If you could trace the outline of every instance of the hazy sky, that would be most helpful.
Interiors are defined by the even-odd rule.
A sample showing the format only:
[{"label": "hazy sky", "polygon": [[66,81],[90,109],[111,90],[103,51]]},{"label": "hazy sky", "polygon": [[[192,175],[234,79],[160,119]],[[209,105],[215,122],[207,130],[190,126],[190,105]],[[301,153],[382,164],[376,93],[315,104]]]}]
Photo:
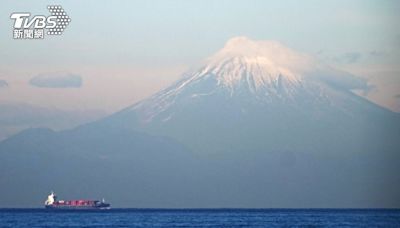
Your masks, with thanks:
[{"label": "hazy sky", "polygon": [[[61,36],[48,36],[43,40],[13,40],[12,35],[13,22],[9,15],[14,12],[30,12],[34,14],[48,15],[47,5],[55,3],[50,1],[0,1],[0,80],[7,80],[8,87],[0,87],[0,102],[22,102],[66,109],[101,109],[112,112],[131,104],[155,92],[175,80],[185,71],[222,47],[227,40],[236,36],[245,36],[259,40],[276,40],[294,49],[316,57],[336,67],[368,79],[373,88],[366,96],[370,99],[393,110],[400,111],[400,26],[398,26],[400,7],[400,1],[370,1],[366,0],[354,1],[283,1],[204,1],[142,1],[57,1],[73,20]],[[32,78],[44,74],[59,74],[65,71],[82,77],[82,87],[49,88],[37,87],[28,84]]]}]

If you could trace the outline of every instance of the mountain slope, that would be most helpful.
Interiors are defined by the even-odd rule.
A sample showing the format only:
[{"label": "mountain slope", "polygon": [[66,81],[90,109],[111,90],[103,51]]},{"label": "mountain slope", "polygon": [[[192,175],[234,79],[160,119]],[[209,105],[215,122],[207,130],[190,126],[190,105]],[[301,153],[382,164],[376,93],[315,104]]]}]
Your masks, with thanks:
[{"label": "mountain slope", "polygon": [[[206,148],[198,149],[199,153],[222,149],[228,144],[236,143],[234,148],[253,148],[258,145],[259,149],[273,148],[280,149],[285,145],[294,144],[308,151],[312,149],[317,152],[321,150],[337,153],[339,147],[341,152],[354,151],[345,146],[359,147],[360,151],[372,141],[381,140],[383,136],[375,135],[375,132],[387,131],[387,137],[395,139],[399,136],[399,115],[378,106],[352,93],[351,89],[368,89],[367,83],[363,80],[344,72],[339,71],[315,62],[311,58],[293,51],[276,42],[262,41],[253,41],[240,36],[229,41],[224,48],[207,60],[205,65],[198,70],[190,72],[174,85],[139,103],[125,109],[106,120],[112,125],[121,125],[143,130],[149,133],[167,135],[186,143],[194,150],[207,142]],[[316,144],[311,148],[304,142],[310,142],[320,138],[325,141]],[[337,144],[334,138],[338,138],[344,142],[350,139],[353,143]],[[371,138],[366,137],[366,133],[370,134]]]},{"label": "mountain slope", "polygon": [[[39,176],[27,169],[19,161],[27,158],[37,167],[47,167],[53,161],[60,161],[49,178],[63,181],[39,183],[40,190],[50,189],[54,186],[71,191],[71,186],[81,186],[74,193],[86,194],[106,192],[107,198],[117,206],[144,207],[399,207],[400,197],[399,163],[400,159],[400,116],[354,94],[352,90],[369,88],[366,82],[352,75],[323,65],[276,42],[266,41],[254,41],[244,37],[229,40],[224,48],[205,61],[202,67],[186,74],[176,83],[143,101],[101,120],[71,130],[48,134],[44,134],[37,130],[23,133],[0,144],[0,161],[3,173],[9,170],[15,170],[12,180],[5,174],[0,174],[0,181],[9,200],[1,199],[0,203],[18,201],[13,192],[16,186],[22,185],[25,175],[29,176],[28,180],[37,180],[47,175],[41,171]],[[50,159],[46,164],[34,159]],[[73,161],[74,172],[69,173]],[[32,151],[38,151],[39,155],[32,155]]]},{"label": "mountain slope", "polygon": [[75,111],[67,111],[54,108],[46,108],[23,103],[10,103],[0,102],[0,141],[25,129],[39,127],[47,127],[56,130],[69,129],[85,123],[100,119],[107,115],[102,111],[97,110]]}]

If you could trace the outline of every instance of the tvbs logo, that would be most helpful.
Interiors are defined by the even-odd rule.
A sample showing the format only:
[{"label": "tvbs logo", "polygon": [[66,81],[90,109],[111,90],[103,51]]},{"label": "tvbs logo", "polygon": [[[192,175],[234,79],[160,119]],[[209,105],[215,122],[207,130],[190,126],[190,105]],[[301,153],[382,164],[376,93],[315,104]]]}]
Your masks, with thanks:
[{"label": "tvbs logo", "polygon": [[38,15],[31,17],[31,13],[12,13],[10,17],[14,22],[13,39],[43,39],[45,34],[46,29],[48,35],[61,35],[65,29],[71,21],[70,17],[67,14],[61,6],[51,5],[47,7],[51,15],[48,16]]}]

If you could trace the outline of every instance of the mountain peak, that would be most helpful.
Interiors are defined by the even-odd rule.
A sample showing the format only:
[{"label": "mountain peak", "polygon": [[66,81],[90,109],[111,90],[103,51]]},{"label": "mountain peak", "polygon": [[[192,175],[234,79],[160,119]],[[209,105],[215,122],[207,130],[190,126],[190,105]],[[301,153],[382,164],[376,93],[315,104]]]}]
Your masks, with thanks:
[{"label": "mountain peak", "polygon": [[234,37],[227,41],[224,47],[208,59],[206,66],[201,69],[201,76],[212,75],[216,76],[219,85],[225,86],[231,89],[239,85],[243,85],[243,82],[250,86],[252,91],[258,90],[261,87],[269,87],[275,84],[282,79],[293,85],[299,83],[303,74],[313,68],[314,63],[311,58],[303,54],[296,52],[276,41],[264,40],[262,41],[252,40],[246,37]]},{"label": "mountain peak", "polygon": [[[301,103],[324,104],[336,103],[343,98],[336,95],[335,89],[348,90],[352,88],[365,88],[365,82],[351,75],[330,68],[315,61],[311,57],[295,51],[276,41],[262,40],[263,41],[252,40],[246,37],[236,37],[227,41],[224,47],[206,60],[205,64],[198,68],[185,74],[182,78],[172,85],[149,98],[128,108],[139,113],[144,122],[151,122],[153,118],[158,117],[167,122],[176,110],[172,107],[179,107],[182,103],[203,100],[212,101],[216,96],[223,99],[228,98],[246,105],[252,103],[275,104],[290,103],[296,106]],[[347,97],[347,93],[341,96]]]},{"label": "mountain peak", "polygon": [[295,51],[287,47],[281,43],[277,41],[271,40],[253,40],[247,37],[242,36],[229,39],[226,43],[224,47],[215,54],[208,59],[208,62],[211,63],[225,60],[230,59],[237,57],[243,57],[250,61],[261,60],[270,62],[279,67],[292,68],[289,70],[295,71],[299,71],[309,69],[315,63],[309,56]]},{"label": "mountain peak", "polygon": [[227,54],[234,55],[251,56],[264,55],[265,53],[265,49],[270,49],[275,47],[276,48],[280,46],[283,47],[283,45],[276,41],[269,40],[259,41],[253,40],[247,37],[243,36],[238,36],[240,37],[234,37],[230,39],[225,43],[224,47],[220,52]]}]

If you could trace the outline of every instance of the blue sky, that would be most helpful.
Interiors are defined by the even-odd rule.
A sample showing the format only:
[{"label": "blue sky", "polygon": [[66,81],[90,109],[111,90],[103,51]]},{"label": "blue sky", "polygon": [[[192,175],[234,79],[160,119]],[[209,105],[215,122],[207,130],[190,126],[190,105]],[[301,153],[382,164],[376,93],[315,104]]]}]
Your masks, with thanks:
[{"label": "blue sky", "polygon": [[[310,1],[183,1],[144,1],[37,1],[33,2],[1,1],[0,19],[0,79],[9,82],[9,88],[0,90],[0,101],[24,101],[29,103],[54,106],[69,109],[103,108],[111,112],[142,99],[173,81],[184,71],[220,49],[228,39],[237,36],[247,36],[253,39],[264,40],[276,40],[294,49],[316,57],[336,67],[368,79],[377,89],[366,96],[373,101],[400,112],[400,104],[396,95],[400,93],[400,30],[398,25],[400,8],[400,1]],[[12,12],[30,12],[34,14],[47,14],[46,6],[50,4],[60,4],[73,20],[62,36],[54,37],[47,37],[43,40],[12,40],[12,21],[9,17]],[[34,75],[63,71],[81,75],[83,79],[83,86],[75,89],[50,89],[31,88],[28,82]]]}]

